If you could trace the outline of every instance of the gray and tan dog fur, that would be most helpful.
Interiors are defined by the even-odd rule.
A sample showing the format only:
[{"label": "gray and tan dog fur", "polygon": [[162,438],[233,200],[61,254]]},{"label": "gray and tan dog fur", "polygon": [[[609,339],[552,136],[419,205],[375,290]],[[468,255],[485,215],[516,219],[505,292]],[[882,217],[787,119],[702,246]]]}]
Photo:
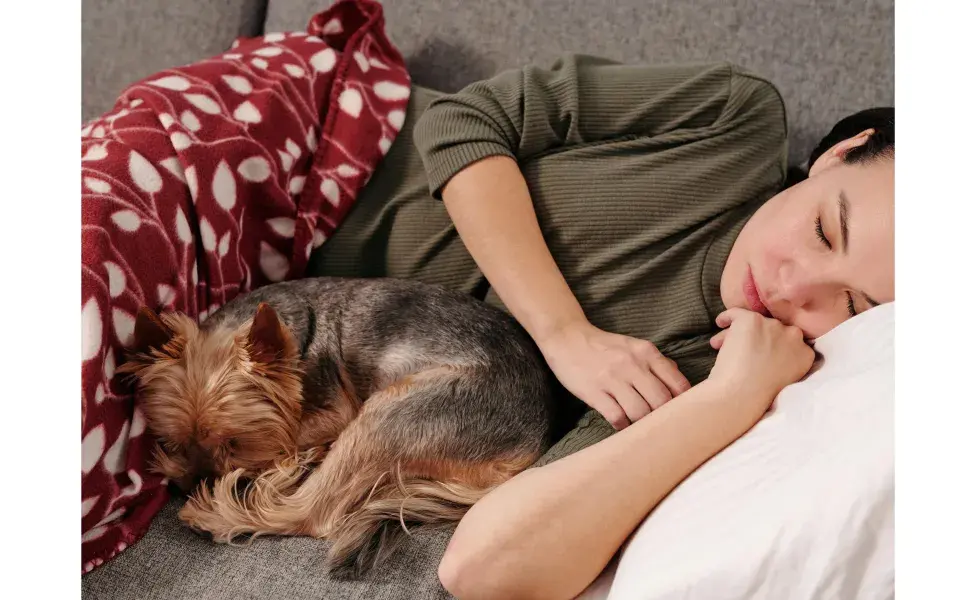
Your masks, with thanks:
[{"label": "gray and tan dog fur", "polygon": [[359,574],[371,568],[391,550],[407,528],[456,522],[484,494],[533,463],[547,447],[553,422],[552,390],[547,369],[532,341],[510,316],[473,298],[428,285],[400,280],[313,278],[271,285],[236,298],[199,325],[183,315],[139,311],[132,359],[120,369],[137,376],[139,399],[151,431],[160,439],[155,467],[186,490],[202,480],[179,515],[188,526],[228,542],[240,534],[308,535],[331,540],[328,564],[340,574]]}]

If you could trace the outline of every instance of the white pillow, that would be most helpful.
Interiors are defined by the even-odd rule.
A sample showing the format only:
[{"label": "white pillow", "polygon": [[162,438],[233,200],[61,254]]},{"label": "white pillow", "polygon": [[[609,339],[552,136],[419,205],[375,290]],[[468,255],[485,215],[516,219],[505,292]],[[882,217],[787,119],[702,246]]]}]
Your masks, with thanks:
[{"label": "white pillow", "polygon": [[616,565],[612,564],[580,598],[618,600],[832,599],[886,599],[894,597],[894,456],[893,435],[894,391],[894,305],[876,307],[834,329],[814,344],[825,360],[806,379],[781,391],[772,410],[755,428],[692,474],[648,516],[625,547]]}]

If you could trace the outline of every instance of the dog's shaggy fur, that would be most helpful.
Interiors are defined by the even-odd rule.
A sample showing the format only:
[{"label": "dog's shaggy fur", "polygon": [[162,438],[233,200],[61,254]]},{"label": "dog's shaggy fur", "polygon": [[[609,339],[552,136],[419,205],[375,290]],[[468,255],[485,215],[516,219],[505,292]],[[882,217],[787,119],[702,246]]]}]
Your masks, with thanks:
[{"label": "dog's shaggy fur", "polygon": [[377,564],[410,527],[455,523],[481,496],[535,461],[549,441],[553,413],[548,373],[532,342],[508,315],[466,296],[425,285],[394,280],[356,280],[321,278],[271,285],[241,297],[216,312],[200,328],[187,316],[139,311],[134,353],[121,370],[135,375],[149,428],[159,439],[156,468],[186,490],[203,480],[179,514],[187,525],[227,543],[241,534],[309,535],[330,540],[329,565],[342,574],[359,574]]}]

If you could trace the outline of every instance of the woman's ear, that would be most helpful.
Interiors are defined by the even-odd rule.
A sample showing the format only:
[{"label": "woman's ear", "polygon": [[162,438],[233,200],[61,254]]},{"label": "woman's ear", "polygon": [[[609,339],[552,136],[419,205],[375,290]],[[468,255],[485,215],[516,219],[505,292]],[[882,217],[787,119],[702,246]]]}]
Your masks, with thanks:
[{"label": "woman's ear", "polygon": [[808,172],[811,177],[828,168],[839,164],[843,161],[844,157],[849,151],[862,145],[875,133],[875,129],[867,129],[855,136],[846,139],[839,142],[826,151],[810,166]]}]

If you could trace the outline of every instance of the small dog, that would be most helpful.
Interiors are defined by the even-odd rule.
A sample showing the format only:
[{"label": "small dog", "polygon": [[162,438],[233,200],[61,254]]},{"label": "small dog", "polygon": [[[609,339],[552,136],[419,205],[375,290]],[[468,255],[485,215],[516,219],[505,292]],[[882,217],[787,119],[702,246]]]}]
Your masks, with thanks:
[{"label": "small dog", "polygon": [[234,299],[199,326],[187,316],[139,311],[132,357],[120,370],[134,375],[149,429],[160,440],[154,457],[157,470],[186,491],[203,480],[179,514],[184,523],[225,543],[242,534],[307,535],[331,540],[327,565],[340,575],[362,575],[388,555],[409,525],[432,526],[456,522],[482,495],[533,463],[549,445],[553,422],[552,380],[534,343],[510,316],[471,297],[424,284],[390,279],[312,278],[270,285]]}]

